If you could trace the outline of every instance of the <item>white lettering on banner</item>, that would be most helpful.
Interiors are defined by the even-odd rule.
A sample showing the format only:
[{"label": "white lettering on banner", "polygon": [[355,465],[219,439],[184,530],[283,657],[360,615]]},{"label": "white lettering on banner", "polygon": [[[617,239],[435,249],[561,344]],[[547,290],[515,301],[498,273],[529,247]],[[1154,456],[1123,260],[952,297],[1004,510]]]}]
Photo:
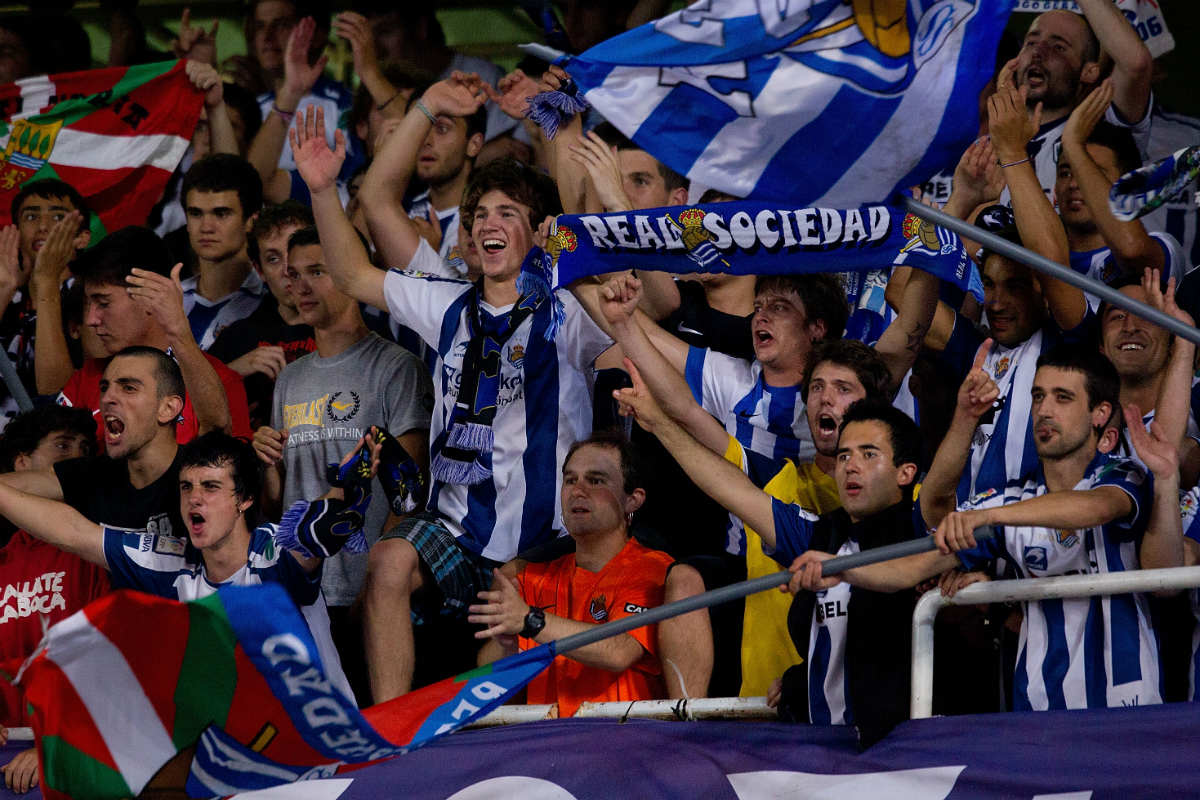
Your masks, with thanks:
[{"label": "white lettering on banner", "polygon": [[20,583],[5,585],[0,603],[0,624],[16,619],[28,617],[34,614],[46,614],[52,611],[66,608],[65,600],[62,594],[65,571],[46,573]]},{"label": "white lettering on banner", "polygon": [[959,775],[967,765],[852,774],[837,774],[833,775],[792,771],[761,771],[729,774],[727,778],[739,800],[815,800],[834,796],[855,797],[886,797],[890,800],[938,800],[947,796],[953,789]]},{"label": "white lettering on banner", "polygon": [[446,800],[494,800],[498,798],[537,798],[537,800],[578,800],[574,795],[557,784],[547,780],[526,776],[500,776],[474,783],[450,795]]}]

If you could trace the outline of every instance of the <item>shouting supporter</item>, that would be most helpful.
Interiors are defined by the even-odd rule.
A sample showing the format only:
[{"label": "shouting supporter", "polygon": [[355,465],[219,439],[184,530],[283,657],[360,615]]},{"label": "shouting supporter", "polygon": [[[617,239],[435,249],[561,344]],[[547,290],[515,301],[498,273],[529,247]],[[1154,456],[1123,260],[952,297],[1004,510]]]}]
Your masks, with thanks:
[{"label": "shouting supporter", "polygon": [[[762,491],[743,473],[699,442],[665,413],[630,361],[634,388],[619,391],[619,398],[641,426],[654,433],[700,487],[759,534],[764,552],[784,566],[812,547],[846,554],[916,537],[920,530],[912,498],[921,450],[920,433],[913,421],[886,402],[862,401],[851,406],[842,417],[837,443],[835,476],[840,508],[819,516],[796,503],[787,503]],[[869,590],[837,596],[826,595],[801,614],[804,623],[793,629],[793,638],[806,663],[787,672],[784,703],[791,718],[822,724],[856,725],[862,745],[870,745],[908,715],[908,673],[911,665],[909,623],[915,595],[899,600]],[[831,604],[845,613],[830,615],[824,612]],[[779,686],[774,686],[769,698],[779,702]]]},{"label": "shouting supporter", "polygon": [[[822,579],[820,563],[832,555],[811,549],[793,564],[793,586],[826,590],[842,581],[879,592],[900,591],[957,566],[974,570],[1003,559],[1020,577],[1106,573],[1180,565],[1178,458],[1174,447],[1154,425],[1151,434],[1130,431],[1138,452],[1153,473],[1153,482],[1131,461],[1097,452],[1106,428],[1119,411],[1119,379],[1111,363],[1092,348],[1064,345],[1040,357],[1031,392],[1038,466],[1022,480],[1010,482],[1005,489],[989,489],[956,509],[955,488],[966,461],[979,419],[999,396],[1000,390],[983,368],[988,348],[980,347],[972,370],[960,390],[954,418],[921,489],[920,506],[925,523],[937,522],[935,534],[939,550],[846,571],[836,577]],[[1025,601],[1013,683],[1013,709],[1034,710],[1144,705],[1161,702],[1159,656],[1145,596],[1125,594],[1106,597]],[[973,531],[988,528],[992,537],[977,542]],[[1137,420],[1141,411],[1132,405],[1125,413]]]},{"label": "shouting supporter", "polygon": [[[573,444],[563,466],[561,505],[565,529],[575,543],[575,552],[546,563],[527,563],[513,577],[498,569],[490,590],[478,593],[479,602],[470,607],[469,621],[487,626],[475,636],[488,639],[479,656],[482,665],[498,658],[663,604],[667,573],[673,566],[669,555],[644,547],[630,536],[630,521],[645,497],[632,448],[619,433],[602,433]],[[582,702],[629,701],[666,697],[656,625],[650,625],[564,654],[527,686],[526,703],[557,703],[560,716],[571,716]]]}]

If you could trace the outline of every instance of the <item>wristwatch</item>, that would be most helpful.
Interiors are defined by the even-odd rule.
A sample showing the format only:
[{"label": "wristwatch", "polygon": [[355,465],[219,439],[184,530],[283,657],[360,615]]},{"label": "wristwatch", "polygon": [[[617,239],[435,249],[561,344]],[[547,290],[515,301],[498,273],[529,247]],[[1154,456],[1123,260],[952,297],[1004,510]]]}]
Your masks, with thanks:
[{"label": "wristwatch", "polygon": [[533,639],[543,630],[546,622],[544,610],[537,607],[531,607],[524,619],[524,625],[519,634],[522,638]]}]

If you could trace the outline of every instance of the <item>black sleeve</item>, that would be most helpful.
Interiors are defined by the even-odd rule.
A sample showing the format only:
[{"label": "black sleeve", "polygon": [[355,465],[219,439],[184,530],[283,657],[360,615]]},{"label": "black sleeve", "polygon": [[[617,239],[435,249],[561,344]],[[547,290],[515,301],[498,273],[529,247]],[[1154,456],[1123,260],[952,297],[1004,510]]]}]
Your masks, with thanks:
[{"label": "black sleeve", "polygon": [[53,467],[59,481],[65,503],[87,515],[85,510],[87,494],[85,488],[89,481],[89,476],[94,476],[98,474],[98,459],[85,457],[56,462]]},{"label": "black sleeve", "polygon": [[207,351],[211,355],[225,364],[237,359],[254,349],[251,345],[255,337],[245,335],[249,332],[249,326],[245,320],[239,320],[226,327],[217,337]]}]

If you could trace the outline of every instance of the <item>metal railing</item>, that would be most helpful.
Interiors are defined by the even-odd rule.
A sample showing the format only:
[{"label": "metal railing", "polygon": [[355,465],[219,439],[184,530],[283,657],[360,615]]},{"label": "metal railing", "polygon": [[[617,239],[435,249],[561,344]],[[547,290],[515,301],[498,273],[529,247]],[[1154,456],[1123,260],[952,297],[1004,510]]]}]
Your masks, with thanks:
[{"label": "metal railing", "polygon": [[[673,700],[654,700],[583,703],[572,718],[646,719],[688,721],[708,719],[737,720],[779,720],[776,709],[767,705],[765,697],[720,697]],[[542,705],[503,705],[467,727],[481,728],[559,718],[557,704]]]},{"label": "metal railing", "polygon": [[967,605],[1060,598],[1079,598],[1092,596],[1188,589],[1200,587],[1200,566],[1163,569],[983,582],[967,586],[952,597],[944,597],[939,589],[934,589],[921,596],[914,610],[912,628],[912,664],[910,714],[913,720],[932,716],[933,683],[934,623],[939,610],[951,605]]}]

